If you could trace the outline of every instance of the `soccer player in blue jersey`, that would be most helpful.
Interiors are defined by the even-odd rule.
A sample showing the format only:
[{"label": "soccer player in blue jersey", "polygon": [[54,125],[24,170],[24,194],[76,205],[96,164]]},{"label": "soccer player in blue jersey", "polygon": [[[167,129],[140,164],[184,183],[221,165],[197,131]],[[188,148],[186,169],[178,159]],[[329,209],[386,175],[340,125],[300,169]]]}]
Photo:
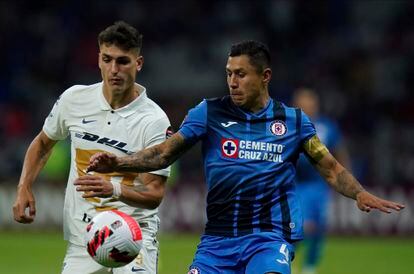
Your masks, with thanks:
[{"label": "soccer player in blue jersey", "polygon": [[[298,161],[297,168],[297,192],[301,202],[304,219],[304,245],[304,261],[301,274],[312,274],[316,273],[316,268],[319,262],[324,242],[324,238],[326,229],[328,208],[330,196],[330,189],[320,174],[315,169],[305,155],[301,154]],[[342,138],[338,125],[331,119],[320,114],[320,102],[318,94],[314,90],[307,88],[299,88],[294,92],[293,103],[295,106],[300,108],[309,116],[315,127],[319,138],[340,163],[346,167],[350,166],[349,161],[349,157]]]},{"label": "soccer player in blue jersey", "polygon": [[[299,109],[289,107],[269,97],[268,87],[272,74],[269,50],[262,42],[246,41],[232,45],[226,67],[227,81],[230,94],[221,98],[204,100],[194,108],[190,110],[179,131],[163,143],[126,157],[117,157],[111,154],[99,153],[91,157],[88,170],[102,172],[123,171],[144,172],[160,169],[171,164],[198,141],[202,142],[203,157],[206,180],[208,186],[207,207],[207,225],[188,273],[196,274],[235,273],[277,273],[286,274],[291,272],[290,267],[294,252],[293,243],[303,238],[302,215],[295,187],[296,161],[302,152],[308,155],[316,168],[333,188],[340,193],[357,201],[357,206],[364,211],[375,209],[389,213],[392,209],[398,211],[405,207],[401,204],[381,199],[367,192],[353,176],[336,160],[317,136],[314,126],[306,115]],[[101,192],[100,186],[92,185],[86,190]]]}]

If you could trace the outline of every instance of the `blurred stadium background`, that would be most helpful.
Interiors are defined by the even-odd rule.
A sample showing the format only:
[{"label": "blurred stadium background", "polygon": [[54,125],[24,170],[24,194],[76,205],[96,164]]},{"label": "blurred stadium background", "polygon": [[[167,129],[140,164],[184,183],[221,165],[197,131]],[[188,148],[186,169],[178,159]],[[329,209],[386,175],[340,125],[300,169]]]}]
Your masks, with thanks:
[{"label": "blurred stadium background", "polygon": [[[315,88],[321,95],[323,111],[339,121],[352,157],[352,169],[363,185],[377,194],[406,204],[407,208],[399,214],[386,215],[377,213],[367,214],[358,211],[352,202],[335,194],[330,211],[329,238],[321,269],[324,274],[347,273],[413,273],[414,238],[414,1],[364,1],[350,0],[310,1],[125,1],[0,1],[0,116],[0,205],[0,263],[16,262],[16,268],[3,273],[58,273],[65,246],[61,236],[63,196],[69,160],[68,143],[59,144],[35,188],[38,212],[35,223],[29,226],[12,222],[11,209],[25,150],[40,128],[58,95],[73,84],[90,84],[101,80],[97,64],[97,33],[120,18],[137,27],[144,35],[144,68],[137,81],[147,87],[149,96],[162,106],[177,130],[188,109],[204,98],[226,95],[225,66],[228,49],[233,42],[246,39],[257,39],[268,44],[272,52],[274,73],[270,88],[271,96],[289,103],[291,93],[295,88],[305,85]],[[189,152],[175,165],[168,192],[161,208],[161,273],[184,273],[191,259],[205,220],[204,209],[205,192],[200,150],[197,146]]]}]

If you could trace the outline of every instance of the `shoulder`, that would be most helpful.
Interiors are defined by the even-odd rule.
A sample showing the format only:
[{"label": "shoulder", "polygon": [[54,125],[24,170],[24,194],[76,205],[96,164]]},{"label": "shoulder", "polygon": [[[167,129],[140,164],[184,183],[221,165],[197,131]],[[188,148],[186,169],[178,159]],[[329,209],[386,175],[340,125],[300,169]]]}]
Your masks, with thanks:
[{"label": "shoulder", "polygon": [[227,96],[220,97],[216,97],[204,99],[200,104],[204,102],[208,105],[228,105],[230,102],[230,96],[226,95]]},{"label": "shoulder", "polygon": [[146,96],[145,95],[143,102],[141,111],[146,113],[146,116],[152,120],[161,120],[166,119],[168,120],[167,114],[165,112],[158,104],[151,99]]},{"label": "shoulder", "polygon": [[290,106],[285,104],[285,103],[279,101],[273,100],[274,104],[274,112],[277,113],[283,112],[286,116],[287,118],[290,117],[301,119],[303,119],[303,117],[307,117],[305,113],[299,108]]},{"label": "shoulder", "polygon": [[89,98],[92,96],[90,95],[95,96],[95,93],[102,89],[102,83],[95,83],[97,84],[87,85],[76,85],[72,86],[67,89],[61,94],[60,99],[68,103],[72,102],[76,102],[80,100],[85,102],[85,99]]},{"label": "shoulder", "polygon": [[195,107],[198,108],[204,108],[208,109],[208,112],[214,112],[218,111],[223,112],[229,111],[232,107],[231,100],[230,96],[226,95],[228,96],[210,98],[204,99]]}]

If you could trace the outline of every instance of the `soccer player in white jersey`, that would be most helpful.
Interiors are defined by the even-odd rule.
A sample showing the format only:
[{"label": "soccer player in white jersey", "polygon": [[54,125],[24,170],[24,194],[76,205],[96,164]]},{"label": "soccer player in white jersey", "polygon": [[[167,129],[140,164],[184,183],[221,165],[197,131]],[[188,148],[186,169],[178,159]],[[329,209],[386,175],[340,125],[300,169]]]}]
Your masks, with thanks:
[{"label": "soccer player in white jersey", "polygon": [[[68,246],[62,269],[62,274],[87,273],[152,273],[157,273],[158,246],[156,236],[159,225],[157,209],[164,195],[166,179],[169,175],[169,168],[147,173],[120,173],[116,172],[108,174],[86,173],[90,156],[97,152],[108,152],[122,157],[160,143],[165,140],[170,131],[170,123],[166,115],[159,106],[147,97],[145,88],[135,82],[137,72],[141,70],[144,60],[141,54],[142,36],[136,29],[124,22],[117,22],[100,33],[98,38],[99,46],[99,65],[103,81],[89,86],[76,85],[68,89],[60,96],[46,120],[42,130],[34,139],[27,150],[17,191],[17,196],[13,207],[14,219],[21,223],[33,223],[36,214],[35,199],[32,190],[32,184],[45,164],[55,143],[70,136],[72,162],[64,201],[64,233]],[[83,237],[88,222],[100,211],[118,209],[134,217],[141,226],[143,234],[143,248],[139,256],[131,263],[123,267],[110,270],[96,263],[87,253]]]}]

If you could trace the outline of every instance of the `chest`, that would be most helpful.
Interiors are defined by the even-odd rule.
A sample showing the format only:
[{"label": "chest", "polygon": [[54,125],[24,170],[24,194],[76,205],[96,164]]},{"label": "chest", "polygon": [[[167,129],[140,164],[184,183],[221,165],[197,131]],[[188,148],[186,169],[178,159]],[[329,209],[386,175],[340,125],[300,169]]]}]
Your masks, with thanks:
[{"label": "chest", "polygon": [[144,145],[145,131],[145,120],[140,117],[123,117],[114,111],[88,110],[82,113],[76,112],[68,116],[65,121],[70,133],[72,144],[75,149],[90,150],[101,150],[120,155],[130,154],[142,149]]}]

